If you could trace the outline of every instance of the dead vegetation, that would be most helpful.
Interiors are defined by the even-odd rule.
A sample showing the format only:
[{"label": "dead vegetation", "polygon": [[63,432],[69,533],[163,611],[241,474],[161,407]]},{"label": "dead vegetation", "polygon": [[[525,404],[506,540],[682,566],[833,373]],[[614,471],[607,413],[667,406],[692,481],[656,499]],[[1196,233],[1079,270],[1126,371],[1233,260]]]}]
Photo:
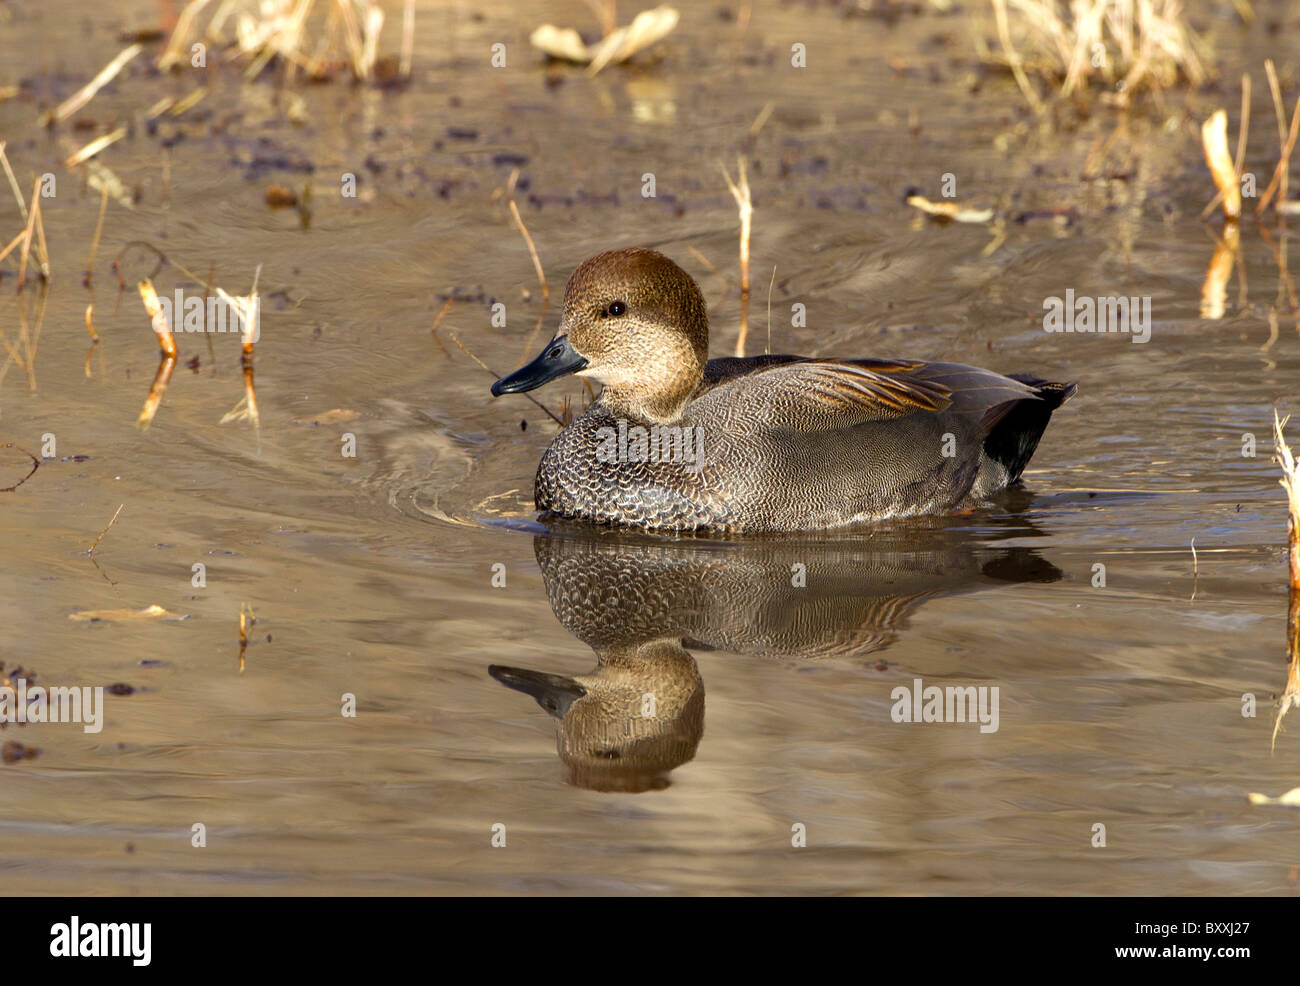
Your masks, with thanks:
[{"label": "dead vegetation", "polygon": [[1042,114],[1051,98],[1086,100],[1093,92],[1104,91],[1108,100],[1126,106],[1141,92],[1162,92],[1182,83],[1197,88],[1209,78],[1207,44],[1185,23],[1183,4],[1174,0],[1035,0],[990,0],[1000,51],[993,51],[980,41],[981,55],[986,62],[1009,70],[1034,111]]},{"label": "dead vegetation", "polygon": [[393,85],[403,85],[410,78],[414,35],[414,0],[404,0],[400,56],[379,56],[379,41],[386,17],[377,0],[240,0],[223,0],[214,6],[210,0],[193,0],[184,7],[156,65],[165,71],[194,60],[197,45],[220,49],[224,58],[245,63],[245,78],[254,78],[273,63],[282,67],[287,83],[300,77],[321,82],[346,74],[357,81]]}]

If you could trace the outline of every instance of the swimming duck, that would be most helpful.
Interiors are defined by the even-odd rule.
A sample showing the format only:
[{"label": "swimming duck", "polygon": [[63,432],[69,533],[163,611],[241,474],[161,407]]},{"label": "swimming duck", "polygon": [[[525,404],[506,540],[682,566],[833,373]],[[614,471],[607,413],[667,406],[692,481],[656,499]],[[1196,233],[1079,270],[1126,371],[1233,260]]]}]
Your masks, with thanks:
[{"label": "swimming duck", "polygon": [[964,365],[904,359],[843,359],[777,355],[708,360],[708,318],[704,298],[696,282],[671,259],[648,248],[604,252],[582,263],[567,281],[560,329],[535,360],[492,384],[493,396],[529,391],[568,373],[603,383],[598,399],[558,433],[540,461],[535,480],[535,505],[543,512],[597,522],[664,530],[807,531],[899,517],[949,512],[975,505],[1019,479],[1054,410],[1075,392],[1075,386],[1021,374],[1008,376]]}]

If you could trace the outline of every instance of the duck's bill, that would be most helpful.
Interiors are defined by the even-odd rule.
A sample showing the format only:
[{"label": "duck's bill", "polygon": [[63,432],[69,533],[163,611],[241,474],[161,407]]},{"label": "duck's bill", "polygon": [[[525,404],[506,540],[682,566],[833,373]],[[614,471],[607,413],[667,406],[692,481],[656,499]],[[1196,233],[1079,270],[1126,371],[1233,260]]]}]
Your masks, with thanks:
[{"label": "duck's bill", "polygon": [[526,669],[495,665],[491,665],[488,670],[492,677],[509,688],[532,696],[543,709],[555,718],[564,718],[573,702],[587,694],[586,689],[571,678]]},{"label": "duck's bill", "polygon": [[531,391],[558,377],[581,370],[589,361],[573,348],[566,334],[552,340],[532,362],[495,382],[491,388],[492,396]]}]

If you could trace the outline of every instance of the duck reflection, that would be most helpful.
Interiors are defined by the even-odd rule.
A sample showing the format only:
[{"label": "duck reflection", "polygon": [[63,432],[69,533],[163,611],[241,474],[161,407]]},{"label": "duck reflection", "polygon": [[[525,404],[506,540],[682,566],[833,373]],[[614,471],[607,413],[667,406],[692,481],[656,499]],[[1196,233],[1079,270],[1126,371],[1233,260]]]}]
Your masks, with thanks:
[{"label": "duck reflection", "polygon": [[[670,771],[693,758],[704,731],[704,685],[697,662],[689,652],[715,650],[791,660],[870,659],[898,639],[914,610],[929,597],[963,592],[998,583],[1057,581],[1062,573],[1030,548],[984,546],[952,531],[907,540],[711,542],[689,540],[665,542],[550,524],[550,533],[535,537],[534,548],[553,610],[564,627],[593,649],[598,663],[590,673],[570,677],[515,667],[491,665],[490,676],[510,688],[531,695],[557,722],[558,752],[574,784],[592,790],[637,792],[668,787]],[[1038,532],[1018,524],[1007,532],[1015,537]]]}]

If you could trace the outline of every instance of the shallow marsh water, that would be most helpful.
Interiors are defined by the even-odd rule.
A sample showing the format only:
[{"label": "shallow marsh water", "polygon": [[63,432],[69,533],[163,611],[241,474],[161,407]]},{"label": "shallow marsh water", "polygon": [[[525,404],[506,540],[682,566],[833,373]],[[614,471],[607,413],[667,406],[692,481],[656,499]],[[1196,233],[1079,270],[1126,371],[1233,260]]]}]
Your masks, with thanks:
[{"label": "shallow marsh water", "polygon": [[[208,97],[188,114],[133,133],[100,156],[139,197],[131,210],[111,203],[91,292],[79,284],[100,202],[60,161],[74,147],[197,80],[149,73],[143,56],[81,113],[95,129],[44,131],[34,121],[113,57],[121,31],[157,23],[154,3],[19,2],[0,10],[0,83],[25,86],[0,106],[0,133],[22,184],[51,170],[59,193],[43,204],[55,278],[47,294],[0,279],[0,324],[15,348],[29,326],[31,376],[10,359],[0,378],[0,440],[37,452],[52,433],[57,454],[0,504],[0,609],[10,630],[0,660],[36,669],[43,685],[129,683],[94,736],[72,725],[7,726],[0,737],[38,748],[37,758],[0,766],[0,890],[9,893],[874,893],[1293,894],[1299,814],[1247,805],[1246,793],[1294,788],[1300,756],[1293,728],[1271,755],[1272,701],[1285,681],[1284,501],[1269,457],[1272,408],[1300,408],[1300,332],[1284,298],[1273,342],[1267,315],[1280,296],[1276,257],[1253,223],[1243,226],[1244,303],[1234,276],[1224,319],[1201,318],[1201,283],[1215,243],[1197,217],[1210,187],[1192,131],[1207,111],[1238,96],[1207,93],[1155,123],[1136,115],[1086,182],[1085,160],[1124,118],[1108,110],[1061,134],[1037,130],[1008,79],[976,76],[967,14],[908,13],[891,25],[821,5],[758,4],[742,33],[733,16],[690,9],[655,61],[598,75],[541,67],[525,38],[543,20],[590,27],[585,4],[419,5],[415,83],[404,91],[242,82],[229,64],[207,72]],[[488,396],[490,377],[454,346],[451,332],[501,374],[531,355],[559,318],[543,308],[528,253],[495,191],[519,167],[518,201],[557,297],[570,268],[599,249],[645,243],[665,250],[699,279],[711,306],[714,356],[731,352],[737,334],[736,213],[717,164],[734,168],[744,151],[756,202],[750,354],[767,345],[770,274],[772,351],[946,359],[1079,382],[1079,395],[1056,415],[1019,490],[971,516],[776,539],[660,538],[537,524],[530,509],[533,467],[556,427],[529,401]],[[234,293],[246,291],[258,264],[264,307],[255,371],[262,426],[217,423],[243,393],[235,340],[180,335],[181,361],[150,430],[134,427],[158,358],[138,295],[118,292],[109,260],[141,239]],[[1046,334],[1041,326],[1044,297],[1078,294],[1151,296],[1153,338]],[[891,689],[920,677],[927,685],[998,686],[1000,727],[891,722]],[[988,227],[921,223],[900,201],[911,185],[936,199],[942,173],[1013,218],[996,250]],[[581,679],[609,704],[562,723],[488,674],[489,664]],[[1278,56],[1264,22],[1247,31],[1206,17],[1228,79]],[[672,699],[661,736],[629,736],[615,714],[645,684]],[[311,223],[264,205],[265,187],[311,180]],[[1271,114],[1259,80],[1249,156],[1265,174],[1275,160]],[[183,620],[75,622],[69,613],[154,605]],[[240,673],[237,618],[245,601],[257,616]],[[160,293],[203,289],[170,266],[155,276]],[[151,271],[153,256],[137,247],[124,253],[127,283]],[[584,392],[571,380],[536,394],[553,410]],[[8,194],[0,197],[0,240],[22,226]],[[101,340],[85,370],[89,302]],[[29,468],[3,449],[3,486]],[[125,507],[90,561],[85,551],[122,503]],[[808,69],[788,67],[792,42],[808,45]],[[337,194],[343,172],[360,176],[356,200]],[[496,41],[508,44],[505,70],[487,62]],[[358,718],[339,716],[342,694],[357,695]],[[755,139],[745,136],[769,100],[776,104]],[[491,301],[506,303],[507,327],[491,325]],[[794,824],[807,826],[808,848],[790,848]],[[1258,696],[1259,716],[1242,717],[1242,694]],[[1244,432],[1257,436],[1259,456],[1241,456]],[[794,302],[808,306],[807,326],[790,325]],[[298,95],[306,123],[285,119]]]}]

